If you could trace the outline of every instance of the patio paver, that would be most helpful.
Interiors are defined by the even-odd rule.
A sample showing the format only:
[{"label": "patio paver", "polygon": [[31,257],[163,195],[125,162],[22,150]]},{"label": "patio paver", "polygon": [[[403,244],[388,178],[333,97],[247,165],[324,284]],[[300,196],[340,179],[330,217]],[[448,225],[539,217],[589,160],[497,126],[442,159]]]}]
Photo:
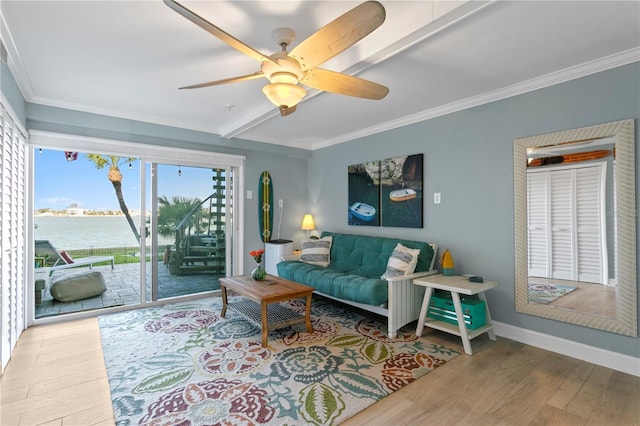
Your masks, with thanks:
[{"label": "patio paver", "polygon": [[[140,303],[140,264],[133,263],[131,264],[117,264],[113,270],[110,265],[96,266],[92,269],[103,273],[108,288],[106,292],[101,295],[73,302],[59,302],[53,299],[49,292],[49,285],[45,289],[41,303],[36,306],[36,318],[40,318],[68,313],[126,305],[135,305]],[[205,274],[173,276],[169,274],[168,269],[164,264],[159,263],[158,270],[158,298],[161,299],[221,289],[217,279],[225,275]],[[49,281],[56,277],[81,270],[81,267],[70,270],[55,271]],[[147,299],[149,299],[151,290],[150,279],[150,267],[148,266],[146,282]]]}]

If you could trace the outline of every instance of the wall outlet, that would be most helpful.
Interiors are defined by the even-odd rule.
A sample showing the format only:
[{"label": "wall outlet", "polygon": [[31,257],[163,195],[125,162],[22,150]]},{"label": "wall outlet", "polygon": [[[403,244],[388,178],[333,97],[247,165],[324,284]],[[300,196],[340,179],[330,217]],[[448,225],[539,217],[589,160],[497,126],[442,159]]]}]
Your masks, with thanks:
[{"label": "wall outlet", "polygon": [[252,199],[252,192],[251,190],[247,190],[246,194],[246,198],[248,199]]},{"label": "wall outlet", "polygon": [[434,193],[434,204],[440,204],[441,202],[441,193]]},{"label": "wall outlet", "polygon": [[284,202],[284,200],[283,199],[279,199],[278,202],[279,207],[282,208],[283,208]]}]

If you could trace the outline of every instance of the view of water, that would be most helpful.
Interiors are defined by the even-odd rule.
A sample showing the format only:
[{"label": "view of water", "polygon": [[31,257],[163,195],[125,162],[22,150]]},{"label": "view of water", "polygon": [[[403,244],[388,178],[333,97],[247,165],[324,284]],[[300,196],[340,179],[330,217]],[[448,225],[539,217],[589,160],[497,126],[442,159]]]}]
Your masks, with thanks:
[{"label": "view of water", "polygon": [[[128,223],[124,216],[35,216],[35,239],[44,239],[49,240],[59,250],[83,249],[88,248],[129,247],[137,251],[138,244]],[[161,237],[158,244],[171,244],[173,239]],[[139,222],[140,217],[133,217],[135,224]],[[147,238],[147,244],[151,239]]]}]

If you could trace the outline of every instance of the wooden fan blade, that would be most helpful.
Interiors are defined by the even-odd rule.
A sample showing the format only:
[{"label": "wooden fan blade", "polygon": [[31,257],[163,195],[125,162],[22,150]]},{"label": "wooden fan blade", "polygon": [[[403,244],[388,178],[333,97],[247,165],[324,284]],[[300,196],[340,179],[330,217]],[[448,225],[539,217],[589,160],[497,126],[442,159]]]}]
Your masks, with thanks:
[{"label": "wooden fan blade", "polygon": [[215,36],[232,47],[254,59],[255,59],[261,62],[266,61],[277,63],[269,57],[247,45],[205,19],[193,12],[174,0],[163,0],[166,5],[190,21],[194,23],[206,31]]},{"label": "wooden fan blade", "polygon": [[219,85],[250,80],[262,77],[265,75],[260,71],[252,74],[219,80],[202,83],[188,86],[181,87],[178,89],[193,89],[206,87]]},{"label": "wooden fan blade", "polygon": [[341,73],[318,68],[314,68],[306,73],[306,77],[299,81],[303,84],[316,89],[333,93],[375,100],[379,100],[385,97],[389,91],[387,87],[364,79]]},{"label": "wooden fan blade", "polygon": [[300,43],[290,52],[289,56],[295,57],[300,63],[303,69],[309,69],[317,66],[332,58],[353,45],[377,28],[384,22],[386,15],[384,7],[378,1],[367,1],[344,14],[322,28]]}]

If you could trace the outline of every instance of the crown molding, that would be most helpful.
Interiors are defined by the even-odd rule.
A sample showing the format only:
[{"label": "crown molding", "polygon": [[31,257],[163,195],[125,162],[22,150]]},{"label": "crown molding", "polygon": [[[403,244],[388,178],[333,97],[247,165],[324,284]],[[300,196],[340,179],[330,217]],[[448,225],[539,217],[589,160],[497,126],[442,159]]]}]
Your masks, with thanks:
[{"label": "crown molding", "polygon": [[30,78],[18,49],[15,43],[14,39],[9,30],[0,7],[0,41],[5,45],[7,56],[6,63],[20,91],[25,99],[29,99],[33,97],[33,89]]},{"label": "crown molding", "polygon": [[634,48],[619,53],[591,61],[508,86],[503,88],[427,110],[421,112],[366,128],[355,132],[348,133],[336,138],[311,145],[313,150],[319,149],[338,144],[431,119],[445,115],[523,94],[619,67],[640,61],[640,48]]},{"label": "crown molding", "polygon": [[[633,48],[616,54],[594,60],[496,90],[450,103],[356,131],[344,134],[331,139],[309,144],[309,140],[255,140],[260,142],[310,150],[320,149],[402,127],[489,103],[519,95],[618,67],[640,61],[640,48]],[[217,134],[224,138],[242,137],[243,133],[277,113],[271,111],[252,120],[227,129],[197,128],[190,124],[142,114],[125,114],[107,109],[62,102],[47,98],[35,96],[28,72],[0,10],[0,37],[7,50],[8,56],[7,64],[26,102],[132,120]],[[455,22],[494,3],[493,1],[487,1],[476,7],[454,21]],[[429,35],[413,35],[414,42]],[[405,48],[411,44],[404,40]],[[386,56],[381,54],[380,60]],[[454,23],[449,23],[445,27]]]}]

